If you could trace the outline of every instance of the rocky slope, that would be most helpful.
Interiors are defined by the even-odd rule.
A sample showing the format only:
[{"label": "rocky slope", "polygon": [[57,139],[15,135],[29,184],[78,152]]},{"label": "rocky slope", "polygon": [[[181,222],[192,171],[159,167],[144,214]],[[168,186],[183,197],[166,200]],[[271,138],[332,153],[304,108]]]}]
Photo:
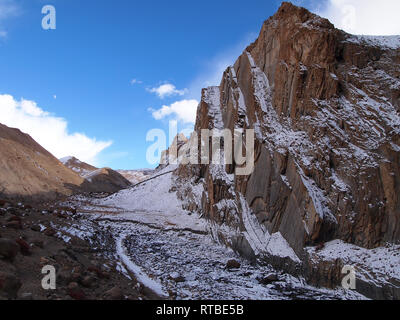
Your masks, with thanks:
[{"label": "rocky slope", "polygon": [[[46,203],[34,206],[19,204],[0,200],[0,300],[8,299],[31,300],[124,300],[153,299],[159,297],[141,285],[129,271],[120,272],[123,267],[114,254],[114,245],[111,231],[106,229],[101,230],[93,222],[89,224],[81,218],[75,207]],[[42,268],[47,265],[52,265],[56,271],[56,290],[45,290],[42,286]],[[91,234],[87,232],[89,228],[98,231]]]},{"label": "rocky slope", "polygon": [[64,165],[72,170],[82,177],[98,169],[98,168],[93,166],[78,159],[72,156],[71,156],[60,159],[60,160]]},{"label": "rocky slope", "polygon": [[81,177],[85,179],[85,190],[92,192],[99,192],[113,193],[127,188],[131,186],[131,182],[118,172],[113,170],[109,168],[104,168],[100,169],[81,161],[74,157],[67,157],[60,160],[64,165],[81,176]]},{"label": "rocky slope", "polygon": [[149,169],[143,169],[139,170],[117,170],[117,172],[123,176],[125,178],[132,184],[136,184],[141,182],[147,179],[153,174],[153,170]]},{"label": "rocky slope", "polygon": [[56,158],[43,148],[28,135],[23,133],[17,129],[10,128],[0,123],[0,190],[2,198],[11,198],[15,197],[32,199],[55,198],[59,195],[70,195],[80,187],[84,183],[84,179],[65,167]]},{"label": "rocky slope", "polygon": [[123,189],[129,188],[132,184],[127,179],[117,172],[109,168],[101,168],[87,174],[82,177],[90,183],[89,187],[92,192],[101,192],[112,193],[117,192]]},{"label": "rocky slope", "polygon": [[[220,86],[204,89],[198,110],[195,130],[200,137],[200,129],[254,129],[256,137],[255,146],[255,169],[250,176],[235,176],[236,164],[223,166],[214,165],[180,166],[176,173],[176,188],[187,209],[201,212],[211,223],[218,238],[249,257],[268,257],[269,262],[275,255],[285,259],[285,267],[298,270],[297,266],[308,257],[306,247],[319,245],[335,239],[369,249],[400,241],[400,67],[400,37],[361,37],[350,35],[336,28],[327,20],[289,3],[283,3],[278,12],[264,23],[258,39],[246,49],[233,66],[224,72]],[[195,196],[199,185],[205,188],[201,196]],[[282,244],[274,248],[271,243]]]}]

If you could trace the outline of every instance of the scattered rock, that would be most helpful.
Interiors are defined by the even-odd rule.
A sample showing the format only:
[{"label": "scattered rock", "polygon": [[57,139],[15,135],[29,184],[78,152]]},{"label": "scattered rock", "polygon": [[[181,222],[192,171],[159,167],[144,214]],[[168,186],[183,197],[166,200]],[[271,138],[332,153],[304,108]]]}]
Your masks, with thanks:
[{"label": "scattered rock", "polygon": [[242,266],[241,265],[237,260],[233,259],[232,259],[227,262],[226,267],[228,269],[238,269]]},{"label": "scattered rock", "polygon": [[91,288],[95,282],[96,280],[96,278],[92,276],[88,275],[90,276],[86,276],[82,279],[81,284],[86,288]]},{"label": "scattered rock", "polygon": [[34,300],[33,298],[33,294],[31,293],[22,293],[20,296],[20,300]]},{"label": "scattered rock", "polygon": [[72,282],[74,282],[71,279],[71,272],[64,268],[58,272],[57,273],[57,282],[61,284],[62,285],[67,285]]},{"label": "scattered rock", "polygon": [[44,241],[40,240],[34,240],[32,241],[32,245],[33,245],[39,248],[43,249],[44,247]]},{"label": "scattered rock", "polygon": [[277,281],[279,281],[279,278],[276,274],[272,273],[265,276],[262,276],[257,278],[258,282],[264,285],[267,285]]},{"label": "scattered rock", "polygon": [[170,279],[171,279],[178,283],[183,282],[187,281],[186,280],[185,277],[182,276],[176,272],[174,272],[170,274]]},{"label": "scattered rock", "polygon": [[22,225],[20,221],[12,221],[8,222],[4,225],[8,228],[19,230],[22,229]]},{"label": "scattered rock", "polygon": [[88,271],[96,274],[98,278],[103,279],[107,279],[109,278],[109,274],[106,272],[95,266],[89,266],[88,269]]},{"label": "scattered rock", "polygon": [[57,232],[53,229],[49,227],[50,228],[47,228],[44,232],[45,235],[51,237],[53,237],[56,233]]},{"label": "scattered rock", "polygon": [[79,287],[78,283],[74,282],[71,282],[68,286],[68,293],[70,297],[76,300],[85,300],[86,298],[86,296],[82,289]]},{"label": "scattered rock", "polygon": [[0,295],[5,295],[5,297],[11,299],[15,299],[17,298],[17,294],[22,285],[22,283],[20,279],[15,276],[15,275],[3,272],[0,271]]},{"label": "scattered rock", "polygon": [[41,227],[38,225],[33,225],[32,227],[31,225],[31,230],[37,232],[41,232]]},{"label": "scattered rock", "polygon": [[1,256],[6,259],[13,261],[13,260],[19,251],[19,247],[14,241],[7,239],[0,238],[0,256]]},{"label": "scattered rock", "polygon": [[120,288],[116,286],[106,292],[105,295],[106,298],[112,300],[123,300],[124,297],[122,292]]},{"label": "scattered rock", "polygon": [[31,253],[31,249],[29,245],[26,241],[21,238],[20,238],[16,240],[16,243],[19,245],[21,253],[22,254],[26,256],[30,255]]}]

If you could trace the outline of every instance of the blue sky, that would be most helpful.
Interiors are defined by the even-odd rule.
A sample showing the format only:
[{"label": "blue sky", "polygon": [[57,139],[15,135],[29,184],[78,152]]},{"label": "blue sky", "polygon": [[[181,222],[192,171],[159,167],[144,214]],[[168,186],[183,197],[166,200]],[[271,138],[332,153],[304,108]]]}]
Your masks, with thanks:
[{"label": "blue sky", "polygon": [[[0,0],[0,111],[15,110],[16,115],[0,114],[0,122],[12,124],[28,131],[35,127],[37,131],[28,132],[40,143],[58,157],[76,155],[99,166],[109,166],[116,169],[129,169],[149,167],[146,158],[146,149],[152,144],[146,141],[146,135],[149,130],[156,128],[167,130],[169,119],[178,118],[180,130],[193,126],[187,118],[179,118],[179,112],[192,100],[199,100],[202,86],[213,84],[217,85],[226,66],[234,61],[247,45],[256,38],[263,22],[278,9],[281,1],[269,0],[169,1],[99,0],[56,0],[52,1],[32,0]],[[42,30],[42,6],[50,4],[56,8],[57,30]],[[305,6],[316,8],[315,1],[299,1]],[[170,109],[171,104],[182,101],[187,101]],[[163,108],[167,112],[152,113]]]}]

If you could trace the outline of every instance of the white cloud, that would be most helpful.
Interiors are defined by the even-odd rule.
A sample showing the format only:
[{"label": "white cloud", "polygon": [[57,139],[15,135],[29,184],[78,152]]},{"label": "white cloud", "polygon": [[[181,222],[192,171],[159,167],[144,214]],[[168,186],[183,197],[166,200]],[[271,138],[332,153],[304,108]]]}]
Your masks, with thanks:
[{"label": "white cloud", "polygon": [[130,81],[131,85],[140,84],[144,83],[140,80],[137,79],[133,79]]},{"label": "white cloud", "polygon": [[399,17],[400,7],[400,0],[326,0],[322,7],[316,8],[313,10],[320,15],[329,19],[336,27],[353,34],[374,35],[400,35],[400,21]]},{"label": "white cloud", "polygon": [[249,44],[257,38],[257,34],[253,33],[249,33],[236,45],[229,48],[206,61],[204,61],[201,67],[202,72],[190,83],[189,88],[184,90],[184,94],[187,94],[188,99],[184,100],[178,101],[168,106],[164,106],[158,110],[149,109],[156,120],[160,120],[169,116],[176,117],[174,119],[189,125],[186,129],[185,135],[193,130],[192,126],[196,120],[196,115],[202,89],[211,86],[217,86],[220,84],[223,74],[227,67],[233,65],[235,61]]},{"label": "white cloud", "polygon": [[2,20],[18,14],[19,10],[18,6],[16,5],[14,0],[0,0],[0,20]]},{"label": "white cloud", "polygon": [[179,90],[177,90],[175,86],[169,83],[167,83],[159,86],[159,87],[148,89],[147,90],[152,93],[155,93],[162,99],[169,96],[176,96],[174,95],[182,96],[186,94],[187,93],[187,89]]},{"label": "white cloud", "polygon": [[193,99],[194,100],[183,100],[175,102],[168,106],[164,105],[158,110],[149,109],[152,113],[154,119],[159,120],[164,119],[165,117],[173,115],[176,116],[177,120],[181,121],[185,123],[195,123],[196,117],[196,113],[199,102]]},{"label": "white cloud", "polygon": [[19,8],[16,4],[14,0],[0,0],[0,38],[6,38],[8,33],[3,28],[3,21],[9,18],[16,16],[20,13],[20,9]]},{"label": "white cloud", "polygon": [[98,157],[99,153],[111,145],[112,141],[98,141],[94,138],[90,138],[82,133],[69,133],[67,128],[68,124],[65,119],[54,116],[37,106],[36,102],[22,99],[18,102],[12,95],[0,95],[0,122],[10,127],[15,127],[28,134],[41,145],[55,156],[61,158],[67,156],[74,156],[83,161],[96,165],[98,162]]}]

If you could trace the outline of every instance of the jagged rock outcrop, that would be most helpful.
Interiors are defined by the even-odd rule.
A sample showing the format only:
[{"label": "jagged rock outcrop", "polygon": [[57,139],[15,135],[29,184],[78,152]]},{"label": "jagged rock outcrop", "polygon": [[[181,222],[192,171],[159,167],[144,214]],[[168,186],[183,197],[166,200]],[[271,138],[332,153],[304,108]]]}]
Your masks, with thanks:
[{"label": "jagged rock outcrop", "polygon": [[23,133],[17,129],[10,128],[4,125],[0,124],[0,194],[1,198],[21,198],[33,200],[48,199],[54,199],[62,195],[70,195],[80,189],[80,186],[85,182],[82,178],[67,168],[51,154],[41,146],[28,135]]},{"label": "jagged rock outcrop", "polygon": [[364,37],[354,36],[337,29],[327,20],[289,3],[283,3],[278,12],[264,23],[258,39],[246,49],[233,66],[225,71],[220,86],[204,89],[198,110],[195,131],[200,135],[201,129],[226,128],[233,130],[239,128],[255,130],[255,169],[250,176],[238,176],[234,174],[236,165],[219,166],[215,165],[180,166],[177,171],[177,187],[181,189],[181,200],[187,200],[188,187],[193,181],[204,186],[201,205],[186,202],[185,207],[197,208],[205,217],[218,226],[219,237],[226,237],[221,230],[227,226],[241,235],[231,245],[248,253],[266,251],[273,234],[281,235],[299,258],[304,257],[304,248],[337,239],[366,248],[375,248],[389,242],[400,242],[400,37]]},{"label": "jagged rock outcrop", "polygon": [[184,134],[180,133],[175,136],[170,146],[167,150],[163,151],[161,155],[160,164],[156,169],[157,170],[163,169],[164,168],[170,164],[174,165],[179,163],[179,153],[181,149],[188,141],[188,140]]}]

